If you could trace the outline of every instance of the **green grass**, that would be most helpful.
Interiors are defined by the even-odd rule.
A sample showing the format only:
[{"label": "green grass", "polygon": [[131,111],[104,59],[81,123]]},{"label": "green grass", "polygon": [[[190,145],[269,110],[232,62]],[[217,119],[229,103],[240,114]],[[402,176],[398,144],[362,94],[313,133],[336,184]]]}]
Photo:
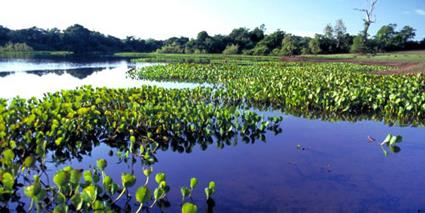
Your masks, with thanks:
[{"label": "green grass", "polygon": [[154,62],[177,63],[221,63],[236,62],[240,64],[249,64],[253,62],[270,61],[277,61],[281,58],[278,56],[261,56],[239,55],[235,55],[213,54],[170,54],[148,53],[127,52],[123,52],[114,54],[114,56],[131,58],[139,58],[134,61],[141,62]]},{"label": "green grass", "polygon": [[384,61],[407,62],[425,62],[425,50],[420,50],[422,51],[407,51],[397,52],[383,53],[379,53],[375,55],[368,55],[346,54],[339,54],[319,55],[306,55],[305,57],[321,59],[347,59],[373,61]]},{"label": "green grass", "polygon": [[67,51],[0,51],[0,57],[12,57],[31,56],[68,56],[73,54],[73,52]]}]

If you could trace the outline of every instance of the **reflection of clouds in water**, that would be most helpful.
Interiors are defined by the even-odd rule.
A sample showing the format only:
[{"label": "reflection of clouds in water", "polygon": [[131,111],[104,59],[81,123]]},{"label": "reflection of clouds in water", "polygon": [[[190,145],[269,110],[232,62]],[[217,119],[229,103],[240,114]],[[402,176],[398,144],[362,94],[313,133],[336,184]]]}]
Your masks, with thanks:
[{"label": "reflection of clouds in water", "polygon": [[108,62],[86,63],[60,62],[42,61],[33,61],[26,59],[14,59],[7,61],[0,61],[0,72],[12,71],[16,71],[18,72],[22,71],[41,70],[63,70],[68,69],[91,68],[104,68],[102,67],[113,68],[118,67],[127,66],[127,62],[125,60],[114,62]]},{"label": "reflection of clouds in water", "polygon": [[143,80],[135,80],[128,77],[126,73],[127,69],[127,65],[112,69],[106,69],[92,74],[82,79],[77,78],[67,72],[60,75],[56,73],[48,73],[41,76],[23,72],[16,72],[0,78],[0,98],[11,98],[18,96],[25,98],[36,97],[42,97],[43,93],[59,91],[63,89],[74,89],[86,85],[91,85],[95,87],[122,88],[138,87],[145,85],[159,86],[169,88],[193,88],[199,84],[187,83],[178,83],[158,82]]}]

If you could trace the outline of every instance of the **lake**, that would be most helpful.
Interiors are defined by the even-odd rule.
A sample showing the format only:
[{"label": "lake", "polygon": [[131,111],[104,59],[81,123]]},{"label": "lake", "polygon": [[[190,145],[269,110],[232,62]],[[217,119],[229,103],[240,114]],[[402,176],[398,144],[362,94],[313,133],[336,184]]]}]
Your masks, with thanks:
[{"label": "lake", "polygon": [[140,81],[129,78],[125,73],[132,68],[138,68],[151,65],[146,63],[132,63],[127,60],[115,58],[96,58],[91,60],[76,58],[64,58],[58,59],[52,58],[48,59],[40,58],[23,58],[19,59],[13,58],[0,58],[0,97],[5,98],[11,98],[17,96],[25,98],[36,97],[41,97],[45,93],[58,91],[64,89],[74,89],[86,85],[91,85],[94,87],[120,88],[133,87],[144,85],[161,86],[169,88],[192,88],[199,85],[190,83],[172,83],[174,82],[163,83],[152,81]]},{"label": "lake", "polygon": [[[363,120],[353,122],[344,120],[332,122],[321,119],[311,119],[293,116],[274,111],[256,111],[260,114],[269,115],[280,115],[284,118],[280,126],[282,132],[276,135],[270,132],[266,133],[266,141],[245,142],[239,139],[233,141],[222,147],[212,144],[206,150],[197,145],[190,153],[180,153],[171,149],[159,151],[157,155],[158,161],[154,166],[154,172],[164,171],[167,175],[167,183],[172,187],[168,198],[172,206],[165,212],[179,212],[180,197],[179,187],[187,184],[192,176],[199,178],[199,185],[194,194],[194,198],[203,210],[207,208],[202,189],[213,179],[217,184],[217,192],[214,196],[215,203],[214,212],[417,212],[425,209],[425,169],[425,132],[423,127],[407,127],[391,126],[379,121]],[[16,96],[28,98],[33,96],[42,97],[43,93],[76,88],[84,85],[119,88],[136,87],[147,84],[172,88],[192,88],[199,85],[187,83],[168,83],[136,80],[128,78],[126,74],[127,69],[151,65],[141,63],[135,64],[126,60],[109,58],[84,61],[73,59],[0,59],[0,98],[10,98]],[[86,168],[90,165],[95,166],[95,159],[104,158],[108,161],[107,173],[119,184],[121,173],[133,170],[142,177],[140,160],[124,162],[116,157],[117,150],[102,143],[81,159],[69,159],[66,164],[78,168]],[[389,153],[386,158],[379,144],[389,134],[404,136],[400,145],[401,151],[397,153]],[[66,165],[52,162],[48,166],[47,173],[51,179],[56,167],[62,168]],[[125,206],[125,200],[120,200],[119,205]],[[367,137],[372,137],[377,140],[372,142]],[[143,184],[141,179],[135,186]],[[137,187],[133,187],[129,190],[134,192]]]}]

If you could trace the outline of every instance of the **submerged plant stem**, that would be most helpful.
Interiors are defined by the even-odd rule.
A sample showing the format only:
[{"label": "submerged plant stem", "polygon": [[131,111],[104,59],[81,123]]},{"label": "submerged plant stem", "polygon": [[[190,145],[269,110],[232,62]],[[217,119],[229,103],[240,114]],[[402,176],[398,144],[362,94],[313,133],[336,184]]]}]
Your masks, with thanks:
[{"label": "submerged plant stem", "polygon": [[124,188],[117,198],[113,201],[113,203],[117,202],[125,193],[127,190],[128,189]]}]

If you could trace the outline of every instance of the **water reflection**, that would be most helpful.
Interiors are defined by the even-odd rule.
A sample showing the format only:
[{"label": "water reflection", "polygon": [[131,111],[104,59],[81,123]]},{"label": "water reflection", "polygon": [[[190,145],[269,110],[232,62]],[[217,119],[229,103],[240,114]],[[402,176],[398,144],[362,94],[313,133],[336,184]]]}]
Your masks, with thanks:
[{"label": "water reflection", "polygon": [[130,69],[153,65],[148,63],[131,63],[125,60],[99,61],[86,62],[88,61],[72,61],[66,60],[62,61],[28,58],[30,59],[0,59],[0,98],[12,98],[18,96],[25,98],[38,97],[42,97],[44,93],[59,91],[63,89],[74,89],[86,85],[90,85],[94,87],[122,88],[139,87],[143,85],[148,85],[172,88],[192,88],[200,85],[209,86],[206,84],[182,83],[172,82],[161,82],[142,80],[137,80],[129,78],[126,72]]},{"label": "water reflection", "polygon": [[[25,171],[24,177],[18,176],[16,187],[16,193],[9,197],[0,196],[0,200],[4,205],[0,204],[0,209],[4,212],[9,212],[12,208],[21,210],[28,209],[29,203],[28,199],[23,195],[22,188],[25,185],[31,184],[31,174],[43,174],[42,179],[45,183],[49,183],[56,171],[64,167],[64,165],[70,165],[77,169],[90,169],[96,160],[100,158],[107,159],[109,165],[107,172],[118,184],[120,182],[121,174],[125,172],[137,175],[138,179],[136,186],[143,186],[144,179],[141,171],[144,166],[155,164],[161,161],[157,156],[160,153],[171,152],[189,154],[193,152],[201,150],[206,151],[211,145],[221,150],[225,147],[235,146],[241,143],[248,144],[255,144],[256,140],[266,142],[266,136],[267,132],[272,133],[276,135],[282,132],[277,123],[271,123],[267,129],[262,130],[258,127],[250,126],[245,130],[235,130],[224,134],[219,132],[214,132],[210,135],[200,131],[192,132],[187,129],[183,130],[181,135],[171,131],[162,134],[156,133],[152,136],[158,143],[147,143],[137,140],[138,144],[131,145],[128,132],[124,132],[119,134],[114,131],[107,131],[110,129],[106,123],[96,125],[96,131],[91,131],[80,134],[69,133],[72,139],[62,146],[56,146],[52,143],[45,144],[46,148],[47,156],[46,160],[38,155],[34,156],[37,161],[31,169]],[[127,199],[114,204],[112,209],[128,212],[134,211],[134,200]],[[15,163],[22,162],[30,155],[34,153],[38,153],[39,147],[28,146],[25,150],[23,155],[17,156],[14,160]],[[162,201],[165,207],[170,208],[179,209],[179,202],[174,200],[176,194],[172,194],[173,206],[167,199]],[[214,200],[210,199],[205,204],[205,208],[211,212],[215,205]],[[45,208],[49,209],[54,201],[52,200],[53,195],[42,201],[46,203]],[[22,144],[21,137],[18,133],[15,140]],[[133,132],[137,139],[145,136],[139,135],[138,131]],[[141,147],[144,146],[143,151],[130,147]],[[203,201],[203,195],[198,195],[198,199]],[[130,190],[134,196],[136,187]],[[136,125],[128,128],[137,130]],[[178,193],[177,184],[173,190]],[[167,138],[167,141],[161,141],[160,138]],[[151,188],[154,188],[154,183],[151,182]],[[244,125],[244,121],[241,121],[241,125]],[[146,159],[146,153],[150,159]]]}]

